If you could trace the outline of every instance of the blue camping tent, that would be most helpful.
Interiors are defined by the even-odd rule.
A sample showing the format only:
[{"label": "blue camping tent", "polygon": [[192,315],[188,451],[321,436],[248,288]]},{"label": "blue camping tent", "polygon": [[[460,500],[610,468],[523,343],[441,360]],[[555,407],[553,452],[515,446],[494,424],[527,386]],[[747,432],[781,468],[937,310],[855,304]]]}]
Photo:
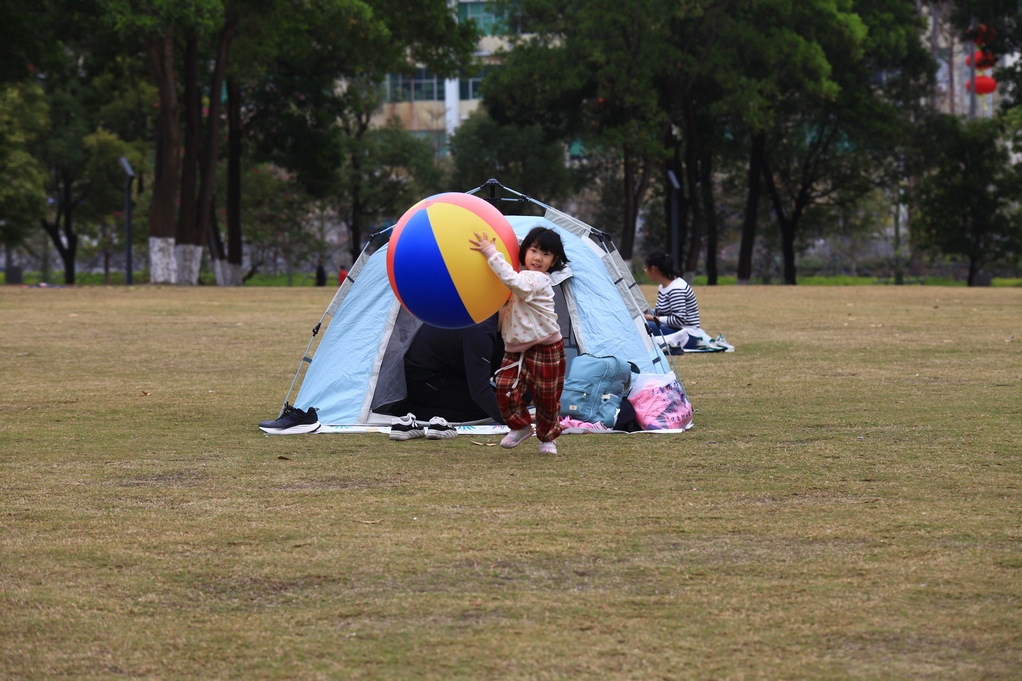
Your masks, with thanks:
[{"label": "blue camping tent", "polygon": [[[392,417],[376,413],[374,409],[404,398],[403,355],[421,322],[410,315],[397,300],[389,285],[386,262],[388,231],[374,236],[349,271],[322,318],[292,384],[285,405],[297,385],[301,384],[293,406],[302,409],[315,408],[321,425],[389,425]],[[643,315],[648,303],[607,235],[564,213],[534,201],[545,210],[542,216],[506,216],[520,241],[537,224],[559,232],[571,265],[554,277],[559,319],[569,364],[572,357],[583,352],[599,356],[613,355],[634,363],[643,372],[668,373],[672,370],[666,357],[646,333]]]}]

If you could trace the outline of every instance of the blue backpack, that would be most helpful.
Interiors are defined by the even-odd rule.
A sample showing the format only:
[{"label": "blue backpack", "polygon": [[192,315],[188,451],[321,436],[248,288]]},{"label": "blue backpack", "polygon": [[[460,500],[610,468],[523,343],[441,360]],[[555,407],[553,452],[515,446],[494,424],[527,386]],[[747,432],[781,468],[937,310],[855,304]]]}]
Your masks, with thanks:
[{"label": "blue backpack", "polygon": [[618,410],[629,386],[632,372],[638,373],[638,367],[631,363],[613,356],[598,357],[587,353],[579,355],[572,359],[564,384],[561,396],[560,414],[586,423],[601,423],[609,428],[614,426]]}]

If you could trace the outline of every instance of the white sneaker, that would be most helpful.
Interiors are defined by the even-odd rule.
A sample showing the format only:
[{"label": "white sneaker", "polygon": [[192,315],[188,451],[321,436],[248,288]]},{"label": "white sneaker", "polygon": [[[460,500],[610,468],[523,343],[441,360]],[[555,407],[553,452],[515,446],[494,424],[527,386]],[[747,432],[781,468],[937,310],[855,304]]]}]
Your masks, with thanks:
[{"label": "white sneaker", "polygon": [[423,437],[425,434],[424,426],[418,423],[415,418],[414,414],[409,413],[405,416],[398,419],[394,419],[391,425],[389,439],[393,440],[402,441]]},{"label": "white sneaker", "polygon": [[556,445],[554,441],[548,442],[541,442],[539,446],[539,452],[543,454],[557,454],[557,449]]},{"label": "white sneaker", "polygon": [[432,440],[449,439],[456,437],[458,433],[457,429],[449,424],[443,417],[435,416],[429,421],[426,427],[425,434],[426,439]]},{"label": "white sneaker", "polygon": [[533,433],[531,425],[518,430],[512,430],[500,441],[500,446],[507,449],[513,448],[517,446],[526,439],[532,436]]}]

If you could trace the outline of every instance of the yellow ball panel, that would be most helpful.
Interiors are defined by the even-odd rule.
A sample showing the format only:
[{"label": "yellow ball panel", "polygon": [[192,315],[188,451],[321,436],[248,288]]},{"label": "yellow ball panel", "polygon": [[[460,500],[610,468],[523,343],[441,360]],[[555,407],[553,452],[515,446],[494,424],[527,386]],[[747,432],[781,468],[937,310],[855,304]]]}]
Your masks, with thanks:
[{"label": "yellow ball panel", "polygon": [[493,314],[507,299],[510,292],[489,268],[481,254],[470,249],[469,239],[474,238],[474,234],[486,232],[491,238],[497,236],[497,249],[509,260],[508,249],[497,229],[471,210],[449,203],[434,203],[427,208],[436,241],[452,280],[469,315],[477,322],[481,322]]}]

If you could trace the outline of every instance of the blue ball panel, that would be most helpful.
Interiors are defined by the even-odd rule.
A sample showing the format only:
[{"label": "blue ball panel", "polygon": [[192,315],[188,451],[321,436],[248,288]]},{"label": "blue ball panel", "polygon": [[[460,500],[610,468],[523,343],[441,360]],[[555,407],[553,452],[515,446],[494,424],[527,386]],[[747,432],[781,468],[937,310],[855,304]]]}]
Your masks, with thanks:
[{"label": "blue ball panel", "polygon": [[450,275],[434,235],[427,211],[422,209],[407,221],[398,239],[399,245],[394,252],[393,269],[394,283],[406,308],[416,317],[431,325],[447,328],[463,328],[475,324],[465,307]]}]

